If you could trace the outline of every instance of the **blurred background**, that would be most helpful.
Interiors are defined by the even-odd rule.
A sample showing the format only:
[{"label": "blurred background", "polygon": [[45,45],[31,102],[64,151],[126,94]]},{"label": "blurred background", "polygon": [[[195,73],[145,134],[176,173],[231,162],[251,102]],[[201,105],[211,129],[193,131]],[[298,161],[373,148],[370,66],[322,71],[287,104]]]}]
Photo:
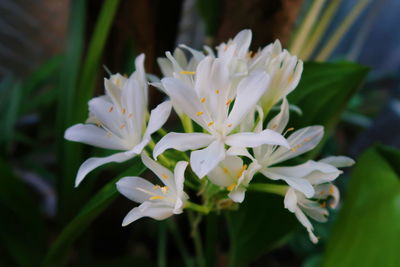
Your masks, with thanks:
[{"label": "blurred background", "polygon": [[[241,0],[120,0],[56,0],[0,0],[0,205],[2,213],[0,217],[0,266],[39,266],[45,257],[63,259],[58,262],[49,260],[43,265],[106,266],[167,266],[159,257],[167,258],[169,266],[180,266],[180,256],[176,251],[175,235],[166,233],[166,225],[145,219],[127,228],[120,228],[121,220],[132,205],[112,189],[103,186],[132,166],[132,162],[97,169],[82,186],[75,190],[73,184],[79,164],[91,154],[106,155],[104,151],[68,142],[63,139],[64,130],[75,123],[84,121],[87,115],[87,101],[95,95],[103,94],[103,78],[108,76],[107,71],[129,75],[134,69],[134,58],[140,53],[146,53],[146,72],[161,75],[155,60],[182,43],[201,50],[204,44],[214,46],[233,37],[240,30],[248,28],[253,31],[252,50],[279,39],[288,50],[305,61],[330,62],[352,61],[371,68],[366,81],[348,103],[324,148],[324,153],[348,155],[356,159],[369,147],[377,143],[385,145],[382,154],[396,153],[389,149],[400,148],[400,34],[398,34],[400,2],[396,0]],[[286,241],[270,247],[247,264],[254,266],[330,266],[323,258],[328,244],[341,209],[325,224],[317,224],[316,229],[321,235],[321,242],[315,246],[308,241],[305,231],[294,231]],[[211,261],[217,266],[227,266],[229,250],[225,224],[221,217],[213,216],[207,223],[217,224],[222,234]],[[388,233],[375,232],[377,236],[394,235],[400,240],[400,220],[384,219]],[[339,182],[345,202],[351,170]],[[164,96],[156,90],[151,90],[151,106],[157,105]],[[396,194],[391,211],[400,219],[400,196]],[[189,239],[189,229],[182,228],[181,242]],[[389,243],[390,247],[400,248],[400,243]],[[385,250],[384,245],[377,240],[376,246]],[[383,266],[400,266],[394,261]],[[398,161],[392,160],[392,168],[396,169]],[[74,221],[77,215],[84,219]],[[99,196],[94,202],[92,196]]]}]

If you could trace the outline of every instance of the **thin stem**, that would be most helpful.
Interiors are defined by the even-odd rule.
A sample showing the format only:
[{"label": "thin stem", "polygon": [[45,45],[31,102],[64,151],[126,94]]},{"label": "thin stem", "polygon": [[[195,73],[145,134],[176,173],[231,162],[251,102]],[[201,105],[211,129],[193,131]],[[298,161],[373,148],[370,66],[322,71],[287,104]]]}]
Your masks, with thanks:
[{"label": "thin stem", "polygon": [[174,238],[178,248],[180,252],[183,259],[184,263],[186,267],[191,267],[193,266],[192,261],[189,254],[187,250],[187,248],[184,242],[181,234],[176,226],[176,223],[174,219],[172,218],[171,218],[167,220],[167,225]]},{"label": "thin stem", "polygon": [[369,0],[362,0],[356,3],[356,5],[345,18],[337,29],[332,36],[327,42],[325,46],[321,50],[316,57],[316,61],[326,61],[330,56],[338,44],[341,39],[350,28],[369,2]]},{"label": "thin stem", "polygon": [[194,131],[192,121],[187,115],[183,114],[180,117],[182,124],[183,127],[185,132],[188,133],[192,133]]},{"label": "thin stem", "polygon": [[248,188],[249,191],[262,192],[267,193],[271,193],[283,196],[285,195],[288,188],[289,187],[285,185],[281,185],[262,183],[252,183],[254,184],[250,184]]},{"label": "thin stem", "polygon": [[165,136],[167,133],[167,131],[162,128],[161,128],[157,131],[161,136]]},{"label": "thin stem", "polygon": [[199,212],[200,213],[204,214],[208,214],[210,211],[210,209],[208,207],[204,206],[188,201],[185,204],[185,208],[188,209]]},{"label": "thin stem", "polygon": [[193,240],[196,256],[197,265],[200,267],[205,267],[204,254],[203,250],[202,241],[199,232],[198,227],[199,219],[202,217],[198,217],[196,221],[195,214],[191,211],[187,211],[189,221],[192,229],[191,236]]},{"label": "thin stem", "polygon": [[166,261],[167,263],[166,251],[167,239],[166,224],[164,221],[160,221],[158,227],[159,225],[158,230],[159,231],[158,238],[158,253],[157,266],[159,267],[163,267],[167,266]]},{"label": "thin stem", "polygon": [[303,48],[306,41],[316,21],[325,2],[325,0],[314,0],[314,1],[306,16],[302,22],[299,29],[291,43],[290,48],[291,53],[295,54],[296,55],[300,53]]}]

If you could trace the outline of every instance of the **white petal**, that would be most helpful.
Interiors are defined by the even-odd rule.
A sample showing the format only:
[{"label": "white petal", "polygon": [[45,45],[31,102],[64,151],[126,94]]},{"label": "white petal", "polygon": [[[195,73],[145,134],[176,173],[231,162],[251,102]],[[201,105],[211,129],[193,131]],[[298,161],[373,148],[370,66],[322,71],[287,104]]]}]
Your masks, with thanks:
[{"label": "white petal", "polygon": [[237,49],[236,54],[237,52],[236,56],[241,58],[247,56],[248,50],[249,49],[252,37],[252,33],[251,30],[247,29],[241,31],[234,37],[233,41],[236,45]]},{"label": "white petal", "polygon": [[236,182],[236,177],[242,168],[243,164],[243,162],[241,158],[236,156],[227,156],[224,160],[207,175],[210,180],[215,184],[221,186],[226,187]]},{"label": "white petal", "polygon": [[135,62],[135,71],[131,76],[135,77],[134,78],[138,83],[143,93],[144,97],[143,102],[144,100],[143,104],[147,109],[148,99],[148,88],[144,66],[145,55],[143,53],[136,57]]},{"label": "white petal", "polygon": [[252,133],[248,132],[243,133],[239,133],[231,135],[226,138],[225,143],[230,146],[243,147],[256,147],[264,144],[279,145],[289,147],[287,142],[285,138],[280,134],[271,130],[267,129],[263,131],[258,133]]},{"label": "white petal", "polygon": [[125,161],[137,155],[125,152],[119,152],[121,153],[117,153],[110,156],[104,157],[98,158],[100,157],[95,157],[87,159],[80,167],[75,181],[75,187],[77,187],[86,176],[87,174],[96,168],[102,165],[112,162],[116,162],[120,163]]},{"label": "white petal", "polygon": [[268,123],[267,128],[275,131],[279,133],[282,133],[286,126],[289,120],[289,105],[287,100],[284,97],[280,108],[281,109],[279,113]]},{"label": "white petal", "polygon": [[131,115],[133,117],[127,121],[132,125],[133,131],[137,136],[141,136],[142,132],[144,118],[147,107],[146,102],[146,96],[144,91],[141,87],[139,82],[136,80],[133,74],[127,81],[124,86],[122,90],[122,94],[121,98],[122,108],[126,108],[126,114],[123,115],[127,117]]},{"label": "white petal", "polygon": [[104,129],[91,124],[76,124],[66,130],[64,137],[66,139],[72,141],[83,143],[94,146],[109,149],[121,150],[125,150],[126,148],[123,143],[123,141],[117,135],[107,133]]},{"label": "white petal", "polygon": [[[173,78],[162,78],[162,83],[167,93],[170,97],[175,108],[175,105],[179,111],[182,111],[186,114],[193,120],[200,125],[205,129],[209,128],[207,124],[211,121],[211,119],[205,110],[203,105],[201,104],[200,97],[196,94],[194,90],[180,80]],[[196,115],[199,112],[205,112],[200,116]]]},{"label": "white petal", "polygon": [[325,222],[327,221],[327,217],[329,213],[327,209],[321,206],[321,204],[316,201],[307,199],[303,199],[302,202],[301,207],[304,213],[309,217],[317,221],[321,222]]},{"label": "white petal", "polygon": [[292,149],[288,149],[284,147],[279,147],[272,155],[270,160],[270,164],[275,164],[297,156],[311,150],[317,146],[323,136],[324,131],[322,126],[310,126],[296,131],[292,134],[291,134],[287,140],[291,148]]},{"label": "white petal", "polygon": [[125,177],[116,182],[117,189],[120,193],[129,199],[133,201],[138,203],[142,203],[149,200],[149,198],[159,193],[154,189],[154,185],[148,181],[140,177]]},{"label": "white petal", "polygon": [[348,167],[352,166],[355,162],[354,160],[348,157],[344,156],[332,156],[319,160],[319,162],[321,162],[326,163],[334,166],[338,168]]},{"label": "white petal", "polygon": [[174,171],[174,177],[176,186],[177,198],[174,209],[174,213],[177,214],[181,212],[182,211],[183,203],[183,199],[185,198],[185,194],[183,190],[184,186],[184,178],[185,180],[184,173],[188,164],[188,162],[184,161],[179,161],[176,165]]},{"label": "white petal", "polygon": [[267,88],[270,80],[269,76],[264,72],[258,72],[251,74],[242,80],[241,80],[238,86],[237,93],[233,107],[227,119],[226,124],[232,124],[231,129],[234,129],[242,120],[255,106],[262,96]]},{"label": "white petal", "polygon": [[156,145],[153,151],[153,157],[156,158],[166,150],[172,148],[180,151],[184,151],[202,148],[210,144],[214,139],[214,137],[208,134],[200,133],[179,133],[171,132],[164,136]]},{"label": "white petal", "polygon": [[215,140],[206,148],[201,150],[193,151],[190,157],[190,162],[192,169],[199,178],[203,178],[206,175],[220,163],[225,157],[225,152],[224,145],[220,140]]},{"label": "white petal", "polygon": [[276,167],[274,168],[268,168],[260,170],[261,173],[265,176],[271,179],[276,180],[282,180],[295,189],[303,193],[308,197],[312,197],[313,196],[315,192],[313,187],[310,182],[306,179],[299,177],[293,177],[287,176],[283,173],[279,172],[285,167]]},{"label": "white petal", "polygon": [[289,211],[294,213],[297,207],[297,196],[294,189],[290,187],[289,188],[286,193],[284,200],[284,207],[289,210]]},{"label": "white petal", "polygon": [[314,235],[313,231],[313,227],[311,223],[307,217],[305,215],[300,209],[296,209],[295,214],[297,218],[300,222],[307,230],[309,234],[310,239],[314,244],[317,243],[318,243],[318,238]]},{"label": "white petal", "polygon": [[244,201],[246,189],[243,187],[238,187],[238,188],[232,191],[228,194],[228,197],[234,201],[234,202],[238,203],[242,203]]},{"label": "white petal", "polygon": [[176,193],[176,187],[173,174],[170,170],[158,163],[153,160],[144,153],[141,153],[141,158],[145,166],[158,176],[158,177],[163,183],[169,187],[169,189]]},{"label": "white petal", "polygon": [[173,215],[172,208],[167,206],[164,206],[156,205],[152,203],[148,202],[144,202],[138,207],[133,208],[125,217],[123,221],[122,226],[125,226],[143,217],[150,217],[157,220],[162,220],[167,218]]},{"label": "white petal", "polygon": [[231,156],[242,156],[247,157],[253,161],[256,161],[253,156],[249,153],[247,149],[243,147],[231,147],[226,151],[226,155]]},{"label": "white petal", "polygon": [[150,138],[151,134],[152,134],[158,130],[164,125],[168,118],[170,114],[172,106],[170,101],[165,101],[152,110],[150,116],[146,131],[144,135],[144,138]]}]

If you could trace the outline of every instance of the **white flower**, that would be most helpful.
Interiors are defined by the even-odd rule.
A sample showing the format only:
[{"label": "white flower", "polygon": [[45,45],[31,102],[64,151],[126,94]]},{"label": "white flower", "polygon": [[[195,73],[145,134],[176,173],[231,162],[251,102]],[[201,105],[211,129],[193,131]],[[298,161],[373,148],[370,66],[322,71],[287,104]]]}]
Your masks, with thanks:
[{"label": "white flower", "polygon": [[232,85],[227,66],[219,59],[214,59],[206,56],[198,65],[194,79],[194,87],[190,87],[179,79],[173,78],[165,78],[161,81],[167,93],[170,97],[174,107],[182,111],[209,133],[169,133],[160,140],[154,149],[153,154],[155,158],[167,149],[173,148],[181,151],[194,150],[205,147],[205,149],[195,151],[191,153],[190,163],[194,172],[201,178],[205,176],[225,158],[225,145],[243,147],[255,147],[262,144],[287,145],[286,140],[279,134],[272,130],[267,129],[258,133],[246,132],[232,134],[233,129],[240,124],[246,115],[256,104],[267,88],[269,80],[268,74],[261,72],[257,72],[241,80],[237,87]]},{"label": "white flower", "polygon": [[228,195],[233,201],[238,202],[243,202],[245,194],[247,187],[252,179],[254,175],[260,167],[257,163],[252,163],[248,166],[245,164],[243,164],[243,160],[239,157],[235,156],[227,156],[221,163],[208,174],[208,178],[215,184],[226,188],[230,192]]},{"label": "white flower", "polygon": [[95,98],[89,101],[89,110],[90,114],[86,124],[78,124],[73,126],[66,130],[65,135],[66,139],[108,149],[121,150],[125,152],[120,152],[107,157],[99,158],[90,158],[83,163],[79,169],[75,183],[76,187],[89,172],[101,165],[111,162],[123,162],[133,157],[141,152],[151,139],[151,134],[158,130],[166,121],[169,116],[171,109],[171,102],[167,101],[159,105],[151,111],[150,117],[147,125],[147,129],[142,129],[145,125],[145,120],[147,109],[148,88],[143,65],[144,55],[142,54],[136,60],[136,71],[127,79],[118,74],[111,77],[110,80],[105,79],[106,95]]},{"label": "white flower", "polygon": [[308,181],[314,187],[314,194],[308,197],[300,191],[290,186],[285,196],[284,202],[285,208],[294,213],[302,225],[306,228],[313,243],[317,243],[318,239],[313,232],[313,227],[307,216],[319,222],[326,222],[329,212],[327,208],[327,203],[328,201],[331,208],[335,208],[339,201],[339,190],[331,182],[339,176],[342,172],[335,167],[345,167],[350,166],[355,162],[351,159],[343,156],[331,157],[318,161],[320,162],[309,161],[304,164],[292,167],[285,167],[285,172],[296,175],[300,178]]},{"label": "white flower", "polygon": [[[295,157],[311,150],[317,145],[323,136],[323,126],[310,126],[298,130],[294,132],[286,139],[291,148],[272,146],[274,145],[264,145],[253,148],[255,160],[261,167],[260,172],[267,177],[274,180],[282,180],[291,186],[302,192],[309,197],[314,194],[314,190],[311,184],[306,179],[299,179],[299,175],[295,173],[287,172],[285,170],[293,167],[272,167],[273,165]],[[267,128],[282,134],[289,120],[289,106],[287,100],[283,99],[280,113],[277,115],[268,123]],[[259,122],[256,127],[255,131],[262,131],[262,123]],[[304,171],[307,171],[308,165],[304,164]],[[286,133],[294,129],[289,128]],[[260,109],[258,113],[263,113]],[[260,118],[264,115],[260,114]]]},{"label": "white flower", "polygon": [[180,214],[188,197],[183,190],[184,182],[184,173],[188,163],[184,161],[178,162],[175,167],[174,173],[151,159],[142,152],[142,160],[146,167],[156,174],[163,184],[163,186],[155,185],[140,177],[125,177],[117,182],[117,188],[119,192],[129,199],[133,201],[141,204],[137,207],[133,208],[126,216],[123,221],[122,226],[125,226],[143,217],[150,217],[157,220],[162,220],[171,216],[174,214]]}]

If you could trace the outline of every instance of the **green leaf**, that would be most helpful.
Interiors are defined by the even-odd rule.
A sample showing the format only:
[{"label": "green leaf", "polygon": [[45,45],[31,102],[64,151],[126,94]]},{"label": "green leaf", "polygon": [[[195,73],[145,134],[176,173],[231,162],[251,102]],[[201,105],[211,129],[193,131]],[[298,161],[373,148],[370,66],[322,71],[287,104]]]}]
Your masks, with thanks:
[{"label": "green leaf", "polygon": [[230,266],[247,266],[268,251],[285,242],[289,235],[295,228],[298,224],[293,214],[284,209],[283,202],[283,198],[280,196],[263,193],[248,192],[246,196],[245,200],[238,211],[231,212],[227,214],[228,225],[231,244],[230,253]]},{"label": "green leaf", "polygon": [[[347,191],[347,195],[328,243],[322,263],[323,267],[337,266],[346,267],[361,266],[365,267],[374,266],[396,267],[400,265],[400,256],[399,252],[400,242],[400,177],[398,171],[393,168],[399,166],[400,158],[400,151],[379,147],[372,147],[361,156],[351,176]],[[392,165],[394,161],[398,165]]]},{"label": "green leaf", "polygon": [[[325,140],[337,124],[351,97],[355,94],[357,90],[362,84],[368,72],[368,68],[358,64],[346,62],[328,63],[306,62],[304,65],[304,70],[299,85],[288,97],[290,104],[296,105],[302,109],[303,113],[301,117],[293,115],[289,123],[290,127],[301,128],[312,125],[323,125],[325,128]],[[319,149],[316,149],[312,152],[314,156],[318,153]],[[321,142],[319,148],[321,148],[324,142]]]},{"label": "green leaf", "polygon": [[135,158],[132,163],[133,167],[128,170],[118,177],[112,180],[106,185],[84,206],[80,212],[64,229],[53,244],[48,253],[43,263],[43,266],[58,266],[65,265],[68,253],[69,250],[73,243],[89,226],[116,198],[118,194],[115,184],[119,179],[127,175],[132,176],[140,175],[145,169],[139,158]]},{"label": "green leaf", "polygon": [[24,183],[14,175],[10,166],[4,160],[0,159],[0,167],[2,174],[0,178],[0,208],[2,213],[0,221],[0,244],[16,263],[20,266],[38,266],[45,251],[45,245],[44,222],[37,204],[37,201]]}]

